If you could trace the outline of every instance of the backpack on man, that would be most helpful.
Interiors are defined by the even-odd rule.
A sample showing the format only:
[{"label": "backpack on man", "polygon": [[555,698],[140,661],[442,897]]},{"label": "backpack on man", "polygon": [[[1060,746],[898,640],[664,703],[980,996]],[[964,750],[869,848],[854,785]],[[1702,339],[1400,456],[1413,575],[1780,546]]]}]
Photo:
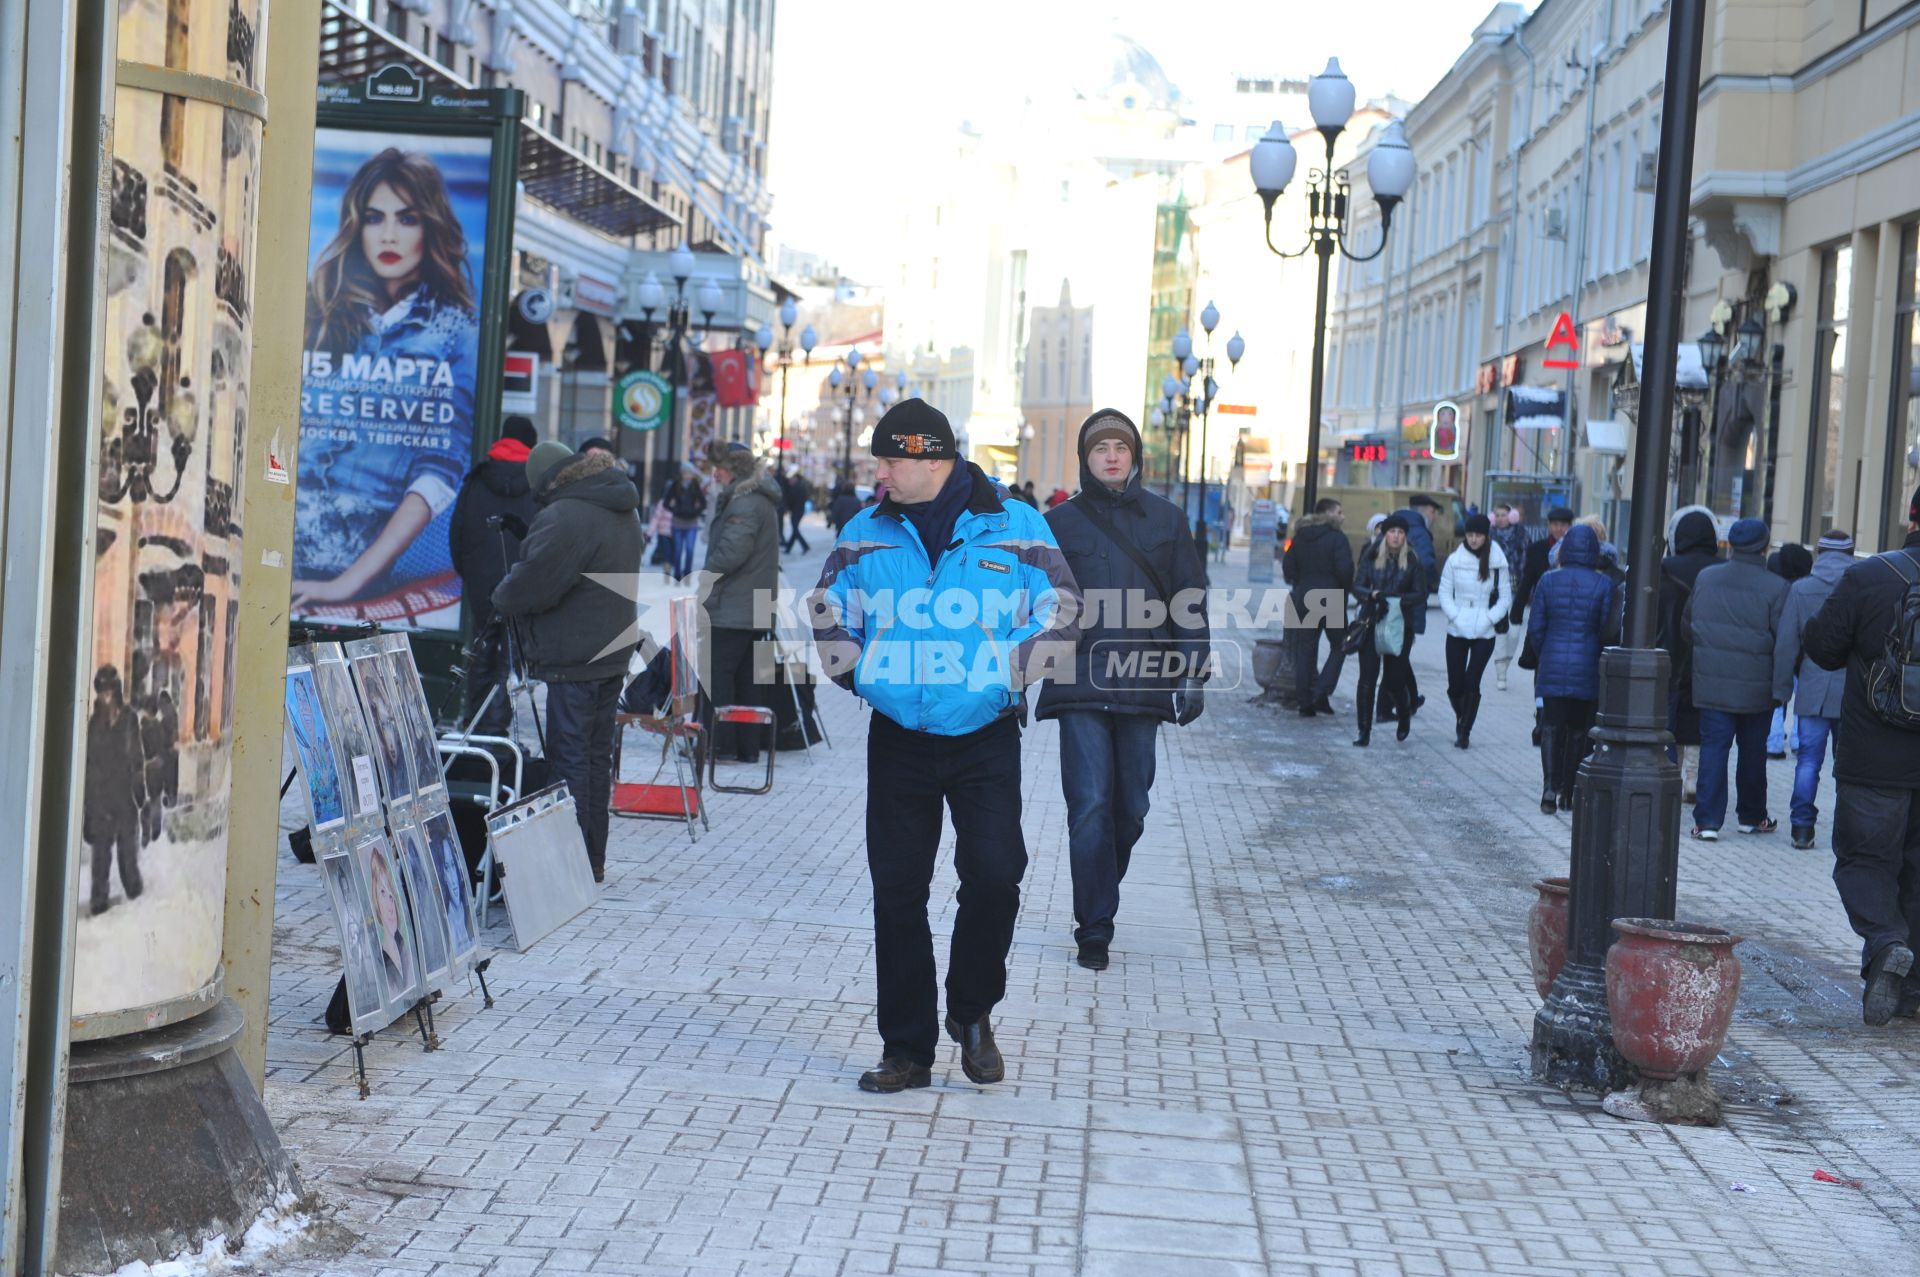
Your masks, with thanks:
[{"label": "backpack on man", "polygon": [[1887,725],[1911,731],[1920,731],[1920,564],[1904,550],[1875,557],[1903,580],[1906,588],[1897,604],[1882,654],[1869,664],[1866,680],[1868,702],[1875,715]]}]

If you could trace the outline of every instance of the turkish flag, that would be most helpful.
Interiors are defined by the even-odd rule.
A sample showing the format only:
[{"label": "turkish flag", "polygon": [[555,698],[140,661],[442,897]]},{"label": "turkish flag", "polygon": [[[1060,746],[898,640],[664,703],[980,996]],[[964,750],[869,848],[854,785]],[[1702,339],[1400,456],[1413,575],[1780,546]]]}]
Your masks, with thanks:
[{"label": "turkish flag", "polygon": [[755,405],[759,399],[758,370],[757,362],[744,350],[730,350],[713,353],[711,359],[718,404],[723,407],[746,407]]}]

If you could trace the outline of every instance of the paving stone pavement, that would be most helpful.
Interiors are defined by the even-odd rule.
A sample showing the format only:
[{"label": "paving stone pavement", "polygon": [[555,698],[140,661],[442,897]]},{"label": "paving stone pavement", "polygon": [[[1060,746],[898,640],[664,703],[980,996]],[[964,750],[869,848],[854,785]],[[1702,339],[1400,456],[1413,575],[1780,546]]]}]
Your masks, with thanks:
[{"label": "paving stone pavement", "polygon": [[[1630,1124],[1528,1078],[1526,1046],[1535,1008],[1523,933],[1532,879],[1565,870],[1568,820],[1539,815],[1526,675],[1489,697],[1472,750],[1460,753],[1431,705],[1406,743],[1351,749],[1352,719],[1304,721],[1248,702],[1254,688],[1216,689],[1193,728],[1165,731],[1153,812],[1126,883],[1112,968],[1091,974],[1072,963],[1071,896],[1054,726],[1028,730],[1023,760],[1030,870],[997,1030],[1010,1062],[1005,1084],[973,1087],[949,1049],[930,1089],[886,1098],[859,1093],[852,1078],[876,1058],[862,833],[864,712],[849,695],[822,688],[833,749],[782,757],[770,797],[715,796],[712,833],[695,844],[670,824],[616,821],[603,900],[525,956],[496,922],[493,1011],[459,989],[438,1010],[443,1049],[430,1055],[396,1026],[367,1050],[373,1097],[357,1100],[349,1050],[316,1023],[338,969],[324,892],[312,868],[282,861],[267,1104],[306,1180],[352,1243],[279,1270],[342,1277],[382,1274],[910,1275],[1551,1274],[1896,1274],[1920,1272],[1918,1026],[1869,1031],[1859,1023],[1855,944],[1833,892],[1827,851],[1795,852],[1781,835],[1682,846],[1681,913],[1746,935],[1741,1010],[1714,1078],[1729,1101],[1723,1129]],[[1445,702],[1437,612],[1415,660],[1429,699]],[[951,864],[935,882],[936,935],[951,926]],[[1865,1180],[1861,1191],[1813,1182],[1815,1167]],[[1775,811],[1783,813],[1789,764],[1770,765]],[[1221,585],[1245,583],[1243,555],[1216,570]],[[809,584],[819,552],[789,572]]]}]

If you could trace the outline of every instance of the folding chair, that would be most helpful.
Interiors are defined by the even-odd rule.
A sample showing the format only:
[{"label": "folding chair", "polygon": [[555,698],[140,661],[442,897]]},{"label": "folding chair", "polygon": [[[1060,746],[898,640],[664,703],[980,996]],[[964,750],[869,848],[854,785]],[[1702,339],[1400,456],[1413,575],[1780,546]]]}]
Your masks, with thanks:
[{"label": "folding chair", "polygon": [[[693,658],[697,601],[689,596],[671,601],[671,692],[665,712],[657,714],[617,714],[611,814],[628,818],[684,821],[691,840],[697,841],[696,817],[701,829],[711,830],[700,792],[700,759],[704,732],[697,718],[699,686]],[[626,730],[631,725],[661,739],[662,758],[651,779],[645,783],[620,780]],[[675,784],[658,783],[669,759],[675,768]]]},{"label": "folding chair", "polygon": [[731,724],[741,731],[756,727],[764,729],[763,749],[766,765],[763,783],[758,786],[742,786],[721,784],[717,779],[718,750],[711,748],[707,751],[707,786],[716,792],[760,795],[770,792],[773,783],[774,763],[777,756],[777,716],[773,710],[756,706],[729,705],[714,707],[715,725]]}]

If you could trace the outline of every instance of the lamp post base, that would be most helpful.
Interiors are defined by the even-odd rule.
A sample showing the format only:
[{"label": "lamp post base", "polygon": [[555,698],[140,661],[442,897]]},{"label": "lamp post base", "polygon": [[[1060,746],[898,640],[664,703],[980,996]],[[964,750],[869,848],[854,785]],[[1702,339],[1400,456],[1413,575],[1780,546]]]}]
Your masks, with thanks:
[{"label": "lamp post base", "polygon": [[160,1029],[74,1045],[71,1054],[56,1262],[57,1272],[113,1272],[139,1260],[155,1264],[198,1249],[212,1236],[241,1237],[265,1209],[301,1194],[294,1168],[234,1049],[245,1020],[236,1003],[226,1000],[192,1019]]},{"label": "lamp post base", "polygon": [[1536,1081],[1604,1093],[1628,1086],[1637,1076],[1613,1044],[1604,972],[1607,951],[1613,942],[1612,920],[1621,917],[1672,918],[1675,909],[1681,786],[1679,769],[1665,754],[1672,738],[1666,730],[1669,665],[1664,650],[1613,648],[1603,652],[1593,751],[1580,768],[1575,791],[1570,879],[1568,959],[1534,1022],[1531,1070]]}]

